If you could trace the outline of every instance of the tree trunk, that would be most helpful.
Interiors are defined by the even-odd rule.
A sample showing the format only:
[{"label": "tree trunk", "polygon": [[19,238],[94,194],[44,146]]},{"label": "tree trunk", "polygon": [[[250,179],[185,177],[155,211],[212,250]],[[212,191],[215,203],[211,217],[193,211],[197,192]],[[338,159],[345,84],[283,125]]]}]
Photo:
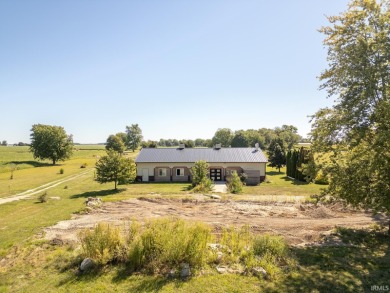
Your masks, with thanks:
[{"label": "tree trunk", "polygon": [[390,217],[389,219],[388,226],[389,224],[388,230],[388,234],[390,237]]},{"label": "tree trunk", "polygon": [[115,188],[113,189],[117,190],[117,180],[114,180],[115,184]]},{"label": "tree trunk", "polygon": [[55,159],[51,160],[53,161],[53,165],[55,165],[56,161]]}]

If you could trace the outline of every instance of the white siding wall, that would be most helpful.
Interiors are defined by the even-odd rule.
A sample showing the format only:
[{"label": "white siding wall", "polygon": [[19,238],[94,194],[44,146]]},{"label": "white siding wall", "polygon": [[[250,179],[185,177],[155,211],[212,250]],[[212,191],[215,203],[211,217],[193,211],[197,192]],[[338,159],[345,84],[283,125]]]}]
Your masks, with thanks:
[{"label": "white siding wall", "polygon": [[[157,167],[167,167],[172,168],[177,166],[181,166],[185,167],[190,168],[195,164],[192,163],[137,163],[137,176],[142,176],[142,170],[144,169],[148,169],[149,171],[149,176],[154,176],[154,168]],[[209,163],[210,166],[219,166],[224,168],[229,167],[241,167],[244,171],[245,173],[245,170],[260,170],[260,176],[265,176],[266,164],[267,163]]]}]

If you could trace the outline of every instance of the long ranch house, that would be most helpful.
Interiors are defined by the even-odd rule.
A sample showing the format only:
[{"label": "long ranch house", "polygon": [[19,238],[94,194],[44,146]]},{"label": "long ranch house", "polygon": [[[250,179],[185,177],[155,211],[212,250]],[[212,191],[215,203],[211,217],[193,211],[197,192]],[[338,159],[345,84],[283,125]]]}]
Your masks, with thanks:
[{"label": "long ranch house", "polygon": [[254,185],[259,183],[265,179],[267,160],[257,143],[254,148],[221,148],[219,144],[214,148],[185,148],[183,144],[176,148],[143,148],[140,152],[135,161],[137,166],[137,180],[144,182],[154,181],[155,182],[191,182],[191,176],[190,169],[197,161],[202,160],[208,162],[210,179],[214,181],[223,181],[227,180],[234,170],[239,174],[246,173],[248,177],[247,182],[248,185]]}]

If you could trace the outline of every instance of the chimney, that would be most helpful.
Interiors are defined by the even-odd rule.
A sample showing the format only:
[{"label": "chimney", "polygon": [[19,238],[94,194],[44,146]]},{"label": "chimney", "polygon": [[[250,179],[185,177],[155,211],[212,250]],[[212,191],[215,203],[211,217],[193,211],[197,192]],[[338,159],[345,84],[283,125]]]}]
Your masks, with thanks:
[{"label": "chimney", "polygon": [[255,148],[257,152],[259,149],[259,143],[255,143]]},{"label": "chimney", "polygon": [[220,143],[215,145],[215,149],[219,150],[220,148],[221,150],[221,144]]},{"label": "chimney", "polygon": [[185,144],[184,143],[180,143],[179,145],[179,149],[184,149],[185,148]]}]

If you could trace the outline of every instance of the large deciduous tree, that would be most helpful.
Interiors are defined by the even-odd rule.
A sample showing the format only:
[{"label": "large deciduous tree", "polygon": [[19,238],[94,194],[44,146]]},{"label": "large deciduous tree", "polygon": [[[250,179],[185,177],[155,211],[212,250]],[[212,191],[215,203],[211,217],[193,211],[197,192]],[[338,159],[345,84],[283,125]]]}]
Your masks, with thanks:
[{"label": "large deciduous tree", "polygon": [[212,143],[215,145],[216,144],[221,144],[222,147],[229,147],[233,138],[233,132],[231,129],[227,128],[221,128],[223,129],[218,129],[215,133],[212,139]]},{"label": "large deciduous tree", "polygon": [[282,127],[277,127],[275,128],[275,132],[278,137],[283,140],[285,147],[289,150],[290,150],[300,141],[301,137],[298,133],[298,128],[292,125],[282,125]]},{"label": "large deciduous tree", "polygon": [[54,166],[57,161],[63,161],[67,159],[72,155],[73,149],[73,142],[72,135],[67,135],[63,127],[39,124],[32,125],[32,127],[30,151],[32,152],[34,157],[42,160],[46,159],[50,159]]},{"label": "large deciduous tree", "polygon": [[131,182],[135,180],[136,174],[136,168],[133,160],[124,157],[120,154],[112,150],[108,150],[106,156],[101,157],[96,164],[96,181],[100,183],[114,182],[116,191],[118,182]]},{"label": "large deciduous tree", "polygon": [[322,83],[321,88],[327,90],[328,96],[336,98],[334,106],[330,108],[320,109],[313,117],[312,130],[313,148],[317,153],[332,152],[331,158],[323,168],[330,176],[329,194],[341,198],[354,205],[373,209],[374,212],[384,211],[390,214],[390,63],[390,1],[386,0],[378,2],[374,0],[353,0],[346,11],[337,16],[328,17],[330,24],[320,30],[325,36],[324,44],[328,47],[328,68],[319,76]]},{"label": "large deciduous tree", "polygon": [[234,135],[232,140],[231,141],[231,146],[234,147],[247,147],[249,146],[249,142],[247,136],[246,137],[246,132],[242,130],[238,130],[240,131],[236,131]]},{"label": "large deciduous tree", "polygon": [[283,140],[279,138],[276,138],[271,141],[268,151],[269,158],[268,159],[269,162],[271,167],[277,167],[280,173],[281,166],[282,167],[286,165],[286,151],[285,149]]},{"label": "large deciduous tree", "polygon": [[113,150],[121,154],[123,153],[126,148],[126,147],[121,136],[115,135],[111,135],[107,138],[106,145],[107,146],[105,146],[107,150]]},{"label": "large deciduous tree", "polygon": [[139,124],[133,124],[130,126],[126,126],[127,142],[126,140],[127,146],[127,147],[133,151],[133,152],[139,147],[141,143],[143,138],[142,133],[142,131],[138,125]]}]

